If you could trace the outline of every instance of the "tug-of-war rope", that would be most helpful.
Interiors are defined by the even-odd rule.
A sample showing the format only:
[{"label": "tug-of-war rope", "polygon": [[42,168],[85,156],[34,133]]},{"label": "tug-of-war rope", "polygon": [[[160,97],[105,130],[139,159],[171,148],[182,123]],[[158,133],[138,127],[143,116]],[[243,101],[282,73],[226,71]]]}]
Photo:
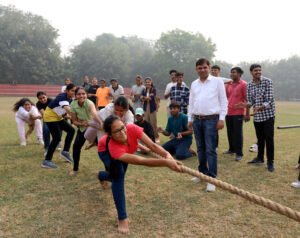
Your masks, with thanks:
[{"label": "tug-of-war rope", "polygon": [[[210,177],[206,175],[188,167],[181,165],[182,171],[184,173],[197,177],[206,182],[210,183],[214,185],[246,199],[257,204],[265,207],[280,214],[284,215],[296,221],[300,222],[300,212],[294,210],[288,207],[282,205],[273,201],[260,196],[254,194],[239,188],[215,178]],[[162,158],[161,156],[153,152],[150,152],[151,155],[157,158]]]}]

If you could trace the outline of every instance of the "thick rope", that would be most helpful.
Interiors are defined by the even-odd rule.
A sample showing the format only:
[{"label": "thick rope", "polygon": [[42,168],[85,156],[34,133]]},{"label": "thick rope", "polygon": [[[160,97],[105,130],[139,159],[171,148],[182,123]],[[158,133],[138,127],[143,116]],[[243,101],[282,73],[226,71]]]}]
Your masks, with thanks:
[{"label": "thick rope", "polygon": [[[234,194],[236,194],[248,200],[257,204],[265,207],[280,214],[284,215],[296,221],[300,222],[300,212],[294,210],[290,208],[270,200],[254,194],[239,188],[215,178],[210,177],[206,175],[183,165],[181,167],[183,172],[188,174],[199,178],[206,182],[213,184],[216,186],[228,191]],[[164,158],[153,152],[150,152],[151,155],[157,158]]]}]

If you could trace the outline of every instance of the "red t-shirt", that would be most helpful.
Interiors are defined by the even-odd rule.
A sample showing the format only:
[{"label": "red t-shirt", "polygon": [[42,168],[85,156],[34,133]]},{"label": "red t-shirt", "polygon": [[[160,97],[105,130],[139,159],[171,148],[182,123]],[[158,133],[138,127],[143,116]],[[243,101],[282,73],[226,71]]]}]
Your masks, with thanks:
[{"label": "red t-shirt", "polygon": [[244,115],[244,108],[236,108],[235,105],[241,102],[245,102],[246,101],[247,87],[247,83],[243,80],[240,79],[238,83],[235,83],[231,82],[227,85],[226,90],[226,92],[228,100],[228,110],[227,115]]},{"label": "red t-shirt", "polygon": [[[127,136],[128,145],[118,143],[112,139],[110,139],[108,146],[109,151],[112,158],[117,159],[126,153],[132,154],[136,152],[138,148],[138,140],[142,137],[143,133],[143,128],[140,127],[134,124],[128,124],[127,126],[126,124]],[[101,152],[106,151],[106,146],[107,134],[100,139],[100,140],[98,144],[98,152]]]}]

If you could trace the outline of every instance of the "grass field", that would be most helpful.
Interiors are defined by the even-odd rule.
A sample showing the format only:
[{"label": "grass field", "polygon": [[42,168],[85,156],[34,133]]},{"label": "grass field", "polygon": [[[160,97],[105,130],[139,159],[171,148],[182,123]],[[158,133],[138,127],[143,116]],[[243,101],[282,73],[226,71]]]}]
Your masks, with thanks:
[{"label": "grass field", "polygon": [[[82,151],[80,173],[75,177],[69,177],[68,173],[71,169],[70,165],[63,162],[56,153],[53,160],[60,168],[56,170],[47,170],[40,167],[43,156],[43,148],[36,144],[34,134],[26,147],[20,147],[13,113],[11,109],[16,98],[1,97],[0,115],[2,128],[0,134],[0,237],[122,237],[116,231],[116,213],[110,190],[101,190],[94,173],[103,167],[94,148],[89,151]],[[126,180],[126,187],[127,209],[130,225],[130,233],[127,237],[300,237],[300,223],[268,210],[220,189],[213,193],[205,193],[206,183],[192,184],[188,175],[175,173],[165,168],[151,168],[131,165],[127,171]],[[218,178],[236,186],[300,211],[300,189],[292,189],[289,184],[297,178],[299,172],[292,167],[297,163],[300,150],[300,129],[275,130],[275,173],[269,173],[264,166],[259,167],[247,165],[247,161],[256,155],[248,151],[248,147],[256,141],[252,122],[244,125],[244,159],[239,162],[235,162],[233,157],[222,155],[222,151],[227,150],[227,142],[225,130],[220,131],[220,143],[218,155]],[[277,102],[276,125],[300,124],[300,103]],[[198,164],[197,157],[183,161],[186,166],[196,169]],[[159,124],[165,126],[166,118],[165,109],[162,104],[159,115]],[[166,141],[167,137],[161,137],[162,141]]]}]

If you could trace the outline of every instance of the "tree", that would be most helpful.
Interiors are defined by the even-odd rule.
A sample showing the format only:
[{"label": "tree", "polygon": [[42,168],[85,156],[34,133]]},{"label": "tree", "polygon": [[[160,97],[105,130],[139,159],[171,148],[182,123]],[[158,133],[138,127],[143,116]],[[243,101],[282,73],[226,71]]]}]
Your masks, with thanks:
[{"label": "tree", "polygon": [[74,73],[73,78],[77,81],[85,75],[94,76],[107,79],[115,78],[122,79],[126,79],[129,77],[130,69],[130,55],[128,46],[124,43],[121,39],[117,38],[111,34],[103,34],[96,37],[95,41],[88,39],[82,41],[81,44],[72,49],[71,63]]},{"label": "tree", "polygon": [[195,64],[198,58],[206,58],[210,60],[214,57],[214,53],[216,49],[215,45],[209,38],[207,39],[200,33],[193,34],[179,29],[176,29],[169,32],[162,34],[159,40],[155,43],[155,48],[157,52],[156,57],[155,56],[158,68],[156,75],[159,86],[164,86],[167,82],[168,75],[168,71],[173,68],[184,72],[185,76],[185,80],[189,83],[197,77],[195,73]]},{"label": "tree", "polygon": [[0,79],[2,83],[6,82],[31,83],[39,84],[48,83],[52,83],[58,80],[62,73],[63,69],[63,61],[60,57],[60,48],[56,41],[58,35],[57,30],[52,27],[47,20],[39,16],[28,13],[24,13],[12,7],[0,6]]}]

